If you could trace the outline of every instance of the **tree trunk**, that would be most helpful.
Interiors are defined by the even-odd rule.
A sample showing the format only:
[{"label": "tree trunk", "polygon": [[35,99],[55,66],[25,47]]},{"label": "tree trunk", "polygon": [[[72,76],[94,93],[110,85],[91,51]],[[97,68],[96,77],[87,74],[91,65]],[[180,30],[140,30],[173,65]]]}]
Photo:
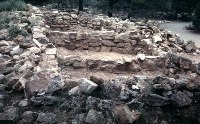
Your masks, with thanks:
[{"label": "tree trunk", "polygon": [[132,14],[132,5],[131,7],[132,3],[131,5],[131,0],[128,0],[128,18],[129,20],[132,15],[131,12]]},{"label": "tree trunk", "polygon": [[79,0],[79,11],[83,11],[83,0]]},{"label": "tree trunk", "polygon": [[109,5],[108,16],[111,17],[112,17],[113,13],[114,0],[109,0]]}]

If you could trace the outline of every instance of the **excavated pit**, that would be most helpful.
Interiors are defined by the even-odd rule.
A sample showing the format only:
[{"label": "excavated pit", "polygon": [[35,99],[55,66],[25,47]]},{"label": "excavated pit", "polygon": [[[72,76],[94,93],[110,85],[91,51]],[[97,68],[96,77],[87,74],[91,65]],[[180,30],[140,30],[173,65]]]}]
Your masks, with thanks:
[{"label": "excavated pit", "polygon": [[[171,34],[164,32],[157,36],[154,35],[160,30],[155,27],[140,25],[140,24],[135,27],[133,25],[122,22],[119,27],[109,22],[110,21],[105,22],[102,20],[91,20],[87,18],[83,19],[73,15],[72,14],[71,21],[67,21],[68,17],[63,13],[60,18],[60,14],[47,17],[47,24],[50,24],[51,31],[47,33],[49,39],[57,48],[57,52],[58,64],[61,70],[62,75],[65,75],[66,80],[75,80],[83,78],[91,79],[93,81],[97,81],[92,78],[95,77],[100,80],[103,79],[105,84],[91,94],[94,99],[113,99],[118,104],[122,103],[122,104],[126,103],[131,109],[136,110],[135,114],[139,111],[141,115],[139,119],[134,122],[138,124],[153,123],[165,124],[170,123],[177,124],[181,123],[186,124],[195,123],[199,123],[197,118],[199,117],[196,113],[200,111],[199,107],[199,103],[193,101],[198,101],[198,90],[192,87],[197,84],[187,84],[186,88],[181,89],[183,87],[176,84],[172,89],[175,94],[171,96],[169,91],[164,88],[168,84],[164,80],[174,79],[179,83],[186,79],[195,80],[200,77],[194,73],[197,73],[196,66],[200,61],[200,56],[192,53],[188,53],[188,49],[184,49],[184,45],[181,45],[174,43],[173,35],[171,39]],[[122,94],[126,96],[128,93],[122,89],[115,88],[109,85],[114,85],[109,81],[121,81],[130,87],[131,84],[122,80],[130,80],[134,82],[132,78],[136,81],[142,95],[137,96],[136,98],[131,100],[127,98],[126,100],[119,101],[120,97]],[[164,83],[156,88],[155,87],[154,81],[160,76],[163,76],[167,78],[159,80]],[[183,97],[180,95],[186,94],[192,92],[193,98],[191,96],[183,98],[185,100],[175,101],[179,97]],[[118,118],[121,122],[117,122],[111,117],[107,115],[105,116],[112,119],[112,123],[127,123],[126,119]],[[146,59],[141,58],[144,54]],[[187,102],[192,103],[189,107]],[[174,102],[184,102],[182,103],[172,103]],[[60,23],[56,23],[57,20]],[[178,104],[184,104],[179,106]],[[102,112],[106,112],[104,109]],[[98,107],[95,109],[99,110]],[[50,20],[53,22],[48,22]]]},{"label": "excavated pit", "polygon": [[[183,84],[173,84],[171,91],[165,89],[169,80],[174,79],[176,83],[184,82],[184,80],[198,80],[199,77],[196,69],[197,65],[200,61],[200,56],[192,53],[193,48],[189,49],[190,53],[188,51],[177,37],[173,36],[167,32],[164,32],[159,35],[155,35],[161,31],[150,24],[145,25],[139,24],[137,26],[133,26],[134,24],[124,22],[115,24],[100,19],[83,18],[78,16],[61,13],[45,17],[52,31],[48,31],[47,35],[49,39],[57,48],[57,53],[58,65],[62,74],[66,80],[75,80],[83,78],[91,79],[93,81],[104,80],[104,85],[100,84],[100,88],[92,93],[92,99],[112,99],[118,104],[122,104],[126,103],[135,113],[140,112],[140,118],[134,122],[138,124],[153,123],[165,124],[170,123],[177,124],[181,123],[186,124],[195,123],[199,123],[197,112],[199,112],[199,103],[193,101],[198,101],[198,89],[195,83]],[[132,99],[127,98],[130,94],[126,92],[127,88],[124,89],[116,88],[116,90],[111,82],[120,82],[121,79],[121,85],[126,84],[129,88],[131,84],[129,81],[137,82],[135,86],[140,88],[140,95]],[[106,114],[106,118],[111,118],[112,123],[126,123],[127,119],[118,118],[120,122],[116,122],[112,117]],[[159,80],[158,83],[163,83],[157,87],[155,80]],[[174,37],[180,43],[174,43]],[[95,109],[105,113],[106,111],[99,110],[98,107]],[[182,100],[176,100],[183,95]],[[94,76],[98,80],[93,80]],[[192,91],[193,97],[190,96]],[[146,58],[142,58],[144,54]]]}]

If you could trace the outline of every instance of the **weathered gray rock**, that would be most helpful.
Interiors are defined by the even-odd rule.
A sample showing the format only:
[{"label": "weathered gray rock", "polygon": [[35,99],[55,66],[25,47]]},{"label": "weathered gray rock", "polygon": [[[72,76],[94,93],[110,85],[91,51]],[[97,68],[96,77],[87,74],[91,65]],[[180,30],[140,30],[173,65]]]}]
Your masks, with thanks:
[{"label": "weathered gray rock", "polygon": [[29,79],[26,84],[25,89],[27,96],[29,97],[35,94],[36,92],[45,91],[46,87],[47,89],[48,83],[49,81],[50,83],[50,80],[48,76],[44,73],[39,73],[37,74],[36,74],[29,78]]},{"label": "weathered gray rock", "polygon": [[14,42],[19,44],[20,43],[24,41],[25,39],[26,38],[22,35],[18,35],[15,39],[14,37]]},{"label": "weathered gray rock", "polygon": [[24,23],[31,24],[30,20],[26,17],[22,17],[21,19],[21,23]]},{"label": "weathered gray rock", "polygon": [[39,112],[38,117],[36,121],[37,122],[42,123],[53,124],[57,122],[57,118],[55,114],[51,113],[40,113]]},{"label": "weathered gray rock", "polygon": [[188,41],[185,46],[185,51],[187,52],[191,52],[196,50],[196,47],[195,42],[191,41]]},{"label": "weathered gray rock", "polygon": [[173,92],[171,91],[163,91],[162,94],[164,97],[170,98],[172,96]]},{"label": "weathered gray rock", "polygon": [[167,91],[172,90],[173,86],[176,84],[175,79],[171,78],[164,77],[160,76],[157,76],[157,77],[153,79],[152,84],[153,82],[153,88],[156,90],[163,90]]},{"label": "weathered gray rock", "polygon": [[127,105],[131,108],[137,109],[138,110],[142,110],[142,106],[143,107],[145,103],[139,101],[135,99],[133,99],[133,100],[127,103]]},{"label": "weathered gray rock", "polygon": [[197,74],[199,74],[200,76],[200,64],[199,62],[196,66],[196,70]]},{"label": "weathered gray rock", "polygon": [[98,98],[93,97],[89,96],[86,101],[86,109],[96,109],[100,101],[100,99]]},{"label": "weathered gray rock", "polygon": [[138,60],[144,61],[146,58],[145,54],[138,54],[137,57]]},{"label": "weathered gray rock", "polygon": [[0,84],[4,84],[6,80],[5,76],[2,74],[0,74]]},{"label": "weathered gray rock", "polygon": [[78,114],[78,116],[77,114],[73,120],[72,119],[72,124],[84,124],[85,118],[85,114]]},{"label": "weathered gray rock", "polygon": [[35,121],[37,119],[38,113],[30,111],[25,111],[22,115],[22,120],[20,120],[19,124],[20,122],[20,124],[31,123]]},{"label": "weathered gray rock", "polygon": [[0,46],[0,47],[9,46],[10,45],[8,41],[2,40],[1,39]]},{"label": "weathered gray rock", "polygon": [[127,85],[123,84],[122,83],[121,92],[119,96],[120,100],[128,100],[130,97],[130,92]]},{"label": "weathered gray rock", "polygon": [[7,38],[9,33],[8,32],[6,29],[2,29],[4,30],[0,30],[0,42],[2,40],[6,40],[6,38]]},{"label": "weathered gray rock", "polygon": [[118,120],[119,118],[120,123],[123,124],[131,124],[137,120],[139,119],[140,115],[141,114],[137,111],[132,110],[132,112],[127,105],[119,105],[115,107],[114,110],[115,116]]},{"label": "weathered gray rock", "polygon": [[0,102],[0,111],[3,109],[4,105],[4,104]]},{"label": "weathered gray rock", "polygon": [[101,32],[101,38],[104,40],[114,40],[115,38],[115,32],[113,31],[105,31]]},{"label": "weathered gray rock", "polygon": [[71,98],[73,99],[67,100],[60,106],[60,109],[65,110],[81,111],[82,111],[83,107],[84,105],[85,107],[85,103],[86,97],[84,96],[75,96],[77,97],[73,97]]},{"label": "weathered gray rock", "polygon": [[102,87],[104,95],[111,99],[119,99],[119,96],[121,92],[122,86],[122,84],[128,84],[133,83],[134,85],[134,83],[133,79],[125,77],[118,77],[118,78],[111,80],[105,82]]},{"label": "weathered gray rock", "polygon": [[26,61],[18,70],[20,72],[25,72],[30,69],[32,69],[35,65],[35,63],[30,61]]},{"label": "weathered gray rock", "polygon": [[188,59],[190,58],[179,57],[179,60],[180,66],[183,70],[184,69],[188,70],[191,69],[192,64],[192,60]]},{"label": "weathered gray rock", "polygon": [[101,46],[101,50],[99,51],[104,52],[110,52],[111,51],[111,47]]},{"label": "weathered gray rock", "polygon": [[117,45],[112,41],[110,40],[102,40],[102,44],[105,46],[109,47],[113,47]]},{"label": "weathered gray rock", "polygon": [[129,42],[130,42],[129,35],[130,34],[125,33],[121,33],[117,35],[116,34],[114,42],[118,43]]},{"label": "weathered gray rock", "polygon": [[178,92],[177,93],[172,95],[171,99],[174,101],[174,105],[178,107],[182,107],[190,105],[192,102],[192,101],[187,95],[180,91]]},{"label": "weathered gray rock", "polygon": [[18,105],[21,107],[25,107],[28,106],[29,102],[28,103],[28,99],[23,99],[25,100],[21,100]]},{"label": "weathered gray rock", "polygon": [[69,96],[74,95],[80,95],[81,93],[80,87],[78,86],[75,87],[68,91],[68,95],[71,95]]},{"label": "weathered gray rock", "polygon": [[152,26],[151,29],[152,29],[154,33],[160,33],[160,31],[156,26]]},{"label": "weathered gray rock", "polygon": [[19,42],[20,48],[26,49],[32,47],[36,46],[35,45],[32,40],[32,38],[28,37],[26,38],[21,42],[20,43]]},{"label": "weathered gray rock", "polygon": [[149,94],[146,98],[146,102],[148,105],[158,107],[162,106],[169,105],[171,102],[169,98],[163,97],[159,95],[155,94]]},{"label": "weathered gray rock", "polygon": [[185,77],[181,77],[177,79],[176,80],[176,87],[179,89],[185,89],[194,90],[196,86],[195,85],[193,81],[190,80],[192,79]]},{"label": "weathered gray rock", "polygon": [[53,77],[55,78],[51,79],[46,89],[46,93],[53,93],[59,90],[61,90],[64,85],[62,81],[61,80],[60,76],[56,76],[58,77]]},{"label": "weathered gray rock", "polygon": [[20,75],[16,76],[11,77],[6,85],[6,88],[9,90],[21,91],[22,90],[25,88],[25,83],[26,85],[27,80]]},{"label": "weathered gray rock", "polygon": [[92,93],[98,86],[97,84],[85,78],[83,78],[82,80],[81,78],[80,84],[81,82],[80,86],[79,86],[81,91],[88,94]]},{"label": "weathered gray rock", "polygon": [[35,106],[39,106],[44,105],[51,106],[56,104],[59,100],[59,98],[52,96],[41,96],[37,97],[33,97],[30,99],[31,103]]},{"label": "weathered gray rock", "polygon": [[165,84],[161,83],[163,84],[154,84],[153,87],[154,89],[159,90],[171,90],[172,88],[170,84]]},{"label": "weathered gray rock", "polygon": [[190,98],[194,97],[193,96],[193,92],[187,91],[188,90],[183,90],[183,93],[189,97]]},{"label": "weathered gray rock", "polygon": [[57,49],[55,48],[46,48],[46,54],[49,55],[56,55],[57,53]]},{"label": "weathered gray rock", "polygon": [[3,121],[14,121],[14,122],[19,119],[19,109],[15,107],[11,106],[7,106],[9,107],[4,108],[4,112],[2,113],[0,113],[0,120]]},{"label": "weathered gray rock", "polygon": [[37,47],[29,47],[31,48],[26,49],[30,51],[30,53],[33,53],[37,55],[41,53],[41,49]]},{"label": "weathered gray rock", "polygon": [[13,48],[12,49],[10,52],[11,55],[20,55],[23,51],[22,47],[21,49],[20,46],[19,45]]},{"label": "weathered gray rock", "polygon": [[90,124],[100,124],[104,123],[105,120],[103,115],[102,112],[97,112],[99,111],[93,110],[91,109],[88,113],[86,118],[85,121],[86,122]]},{"label": "weathered gray rock", "polygon": [[105,81],[101,78],[99,78],[95,76],[90,76],[90,80],[99,85],[103,84],[104,82]]},{"label": "weathered gray rock", "polygon": [[112,110],[115,106],[115,102],[111,100],[100,100],[100,101],[97,106],[99,107],[97,108],[100,108],[102,110]]}]

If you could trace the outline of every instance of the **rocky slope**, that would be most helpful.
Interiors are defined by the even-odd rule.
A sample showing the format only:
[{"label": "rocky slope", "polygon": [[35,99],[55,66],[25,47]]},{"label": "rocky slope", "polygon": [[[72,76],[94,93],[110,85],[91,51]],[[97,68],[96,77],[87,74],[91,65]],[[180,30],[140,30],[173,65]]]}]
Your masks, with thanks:
[{"label": "rocky slope", "polygon": [[200,77],[200,61],[199,48],[192,42],[184,42],[177,36],[156,27],[156,22],[136,22],[122,21],[116,18],[109,18],[102,16],[91,16],[86,13],[82,13],[78,15],[74,13],[62,12],[55,10],[49,10],[28,5],[29,11],[4,13],[0,13],[5,17],[10,15],[10,21],[4,21],[3,27],[0,32],[0,123],[14,123],[25,124],[29,123],[58,124],[66,124],[70,123],[75,124],[130,124],[134,123],[139,124],[183,124],[200,123],[199,117]]}]

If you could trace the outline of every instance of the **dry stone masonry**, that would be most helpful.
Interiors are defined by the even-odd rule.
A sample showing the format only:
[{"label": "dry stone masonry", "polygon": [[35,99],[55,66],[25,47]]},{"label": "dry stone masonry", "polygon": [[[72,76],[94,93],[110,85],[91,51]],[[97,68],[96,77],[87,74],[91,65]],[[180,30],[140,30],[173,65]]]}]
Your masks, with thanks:
[{"label": "dry stone masonry", "polygon": [[[36,123],[51,124],[135,124],[196,124],[200,123],[199,117],[200,103],[200,49],[193,41],[185,42],[179,37],[169,32],[157,28],[156,23],[152,21],[142,22],[131,22],[127,20],[123,21],[117,18],[111,18],[101,15],[92,15],[82,12],[78,14],[75,12],[63,12],[56,10],[48,10],[44,7],[40,8],[31,5],[27,5],[30,11],[14,12],[7,13],[12,17],[12,22],[4,25],[15,26],[15,30],[7,28],[0,30],[0,123],[38,124]],[[21,33],[14,38],[12,34],[18,29]],[[0,15],[5,15],[4,11]]]}]

